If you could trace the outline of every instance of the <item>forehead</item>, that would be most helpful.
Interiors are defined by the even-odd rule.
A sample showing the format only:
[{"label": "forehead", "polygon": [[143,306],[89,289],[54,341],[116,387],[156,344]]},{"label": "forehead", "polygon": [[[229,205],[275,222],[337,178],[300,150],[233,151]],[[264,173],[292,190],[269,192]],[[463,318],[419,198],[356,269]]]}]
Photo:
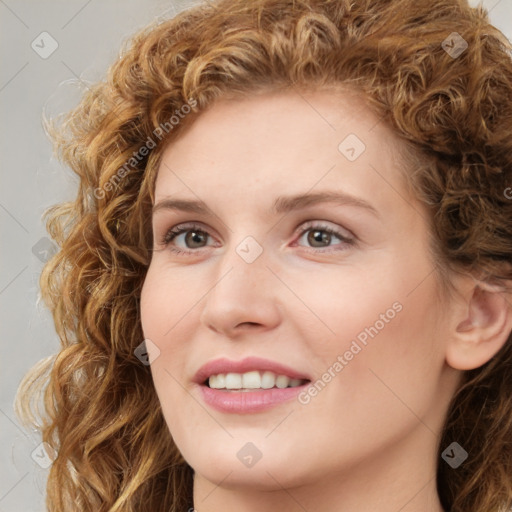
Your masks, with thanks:
[{"label": "forehead", "polygon": [[164,151],[158,171],[154,200],[173,194],[190,198],[215,197],[220,200],[244,195],[246,207],[253,200],[261,201],[261,197],[276,196],[281,192],[300,193],[311,189],[342,188],[345,192],[377,198],[394,189],[382,185],[387,181],[397,187],[401,178],[396,148],[401,142],[390,129],[366,105],[363,97],[350,91],[337,90],[293,91],[261,94],[246,98],[232,98],[217,101],[213,106],[199,115]]}]

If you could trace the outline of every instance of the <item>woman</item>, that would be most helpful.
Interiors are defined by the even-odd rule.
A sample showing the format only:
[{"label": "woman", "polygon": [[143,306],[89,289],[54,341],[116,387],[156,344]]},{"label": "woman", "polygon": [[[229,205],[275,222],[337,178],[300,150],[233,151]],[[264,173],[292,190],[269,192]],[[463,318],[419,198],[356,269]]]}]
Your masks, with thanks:
[{"label": "woman", "polygon": [[17,409],[29,419],[28,398],[48,382],[43,439],[56,453],[47,485],[48,510],[142,511],[225,510],[463,512],[498,512],[512,508],[512,314],[510,301],[512,234],[512,73],[509,43],[481,11],[460,0],[302,0],[222,0],[194,8],[137,34],[101,83],[95,84],[61,126],[47,125],[61,159],[81,177],[77,200],[50,209],[47,228],[62,250],[43,269],[41,287],[63,345],[58,355],[33,370],[20,388]]}]

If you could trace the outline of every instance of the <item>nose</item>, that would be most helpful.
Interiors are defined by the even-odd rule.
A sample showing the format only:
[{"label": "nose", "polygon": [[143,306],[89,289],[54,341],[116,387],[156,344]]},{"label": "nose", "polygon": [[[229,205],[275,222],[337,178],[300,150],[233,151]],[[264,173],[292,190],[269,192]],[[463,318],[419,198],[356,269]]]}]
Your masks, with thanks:
[{"label": "nose", "polygon": [[275,328],[281,321],[282,308],[281,295],[283,287],[272,271],[267,266],[268,261],[265,250],[256,260],[249,263],[240,256],[234,248],[230,248],[224,255],[220,257],[212,280],[209,284],[200,318],[201,323],[215,332],[231,338],[235,338],[247,332],[263,332]]}]

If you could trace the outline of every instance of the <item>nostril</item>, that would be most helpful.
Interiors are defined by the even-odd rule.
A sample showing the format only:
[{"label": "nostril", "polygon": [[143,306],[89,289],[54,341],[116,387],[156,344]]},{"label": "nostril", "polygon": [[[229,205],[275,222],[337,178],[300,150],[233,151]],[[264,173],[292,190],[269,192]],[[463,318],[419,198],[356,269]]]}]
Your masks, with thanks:
[{"label": "nostril", "polygon": [[261,324],[254,322],[244,322],[238,325],[241,326],[249,326],[247,327],[254,326],[258,326]]}]

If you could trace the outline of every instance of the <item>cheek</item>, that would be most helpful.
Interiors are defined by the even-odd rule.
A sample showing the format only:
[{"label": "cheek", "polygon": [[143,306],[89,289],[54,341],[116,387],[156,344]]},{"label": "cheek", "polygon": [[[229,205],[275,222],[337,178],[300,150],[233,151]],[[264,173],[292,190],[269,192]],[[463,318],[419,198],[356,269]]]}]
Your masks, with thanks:
[{"label": "cheek", "polygon": [[[337,402],[350,403],[352,412],[360,418],[367,418],[369,424],[375,425],[375,420],[392,432],[396,432],[417,422],[417,418],[428,414],[438,399],[439,388],[444,361],[442,330],[438,328],[439,308],[431,282],[425,282],[422,289],[410,294],[396,286],[394,294],[381,290],[381,297],[385,299],[381,304],[374,303],[372,314],[363,314],[368,323],[354,336],[353,332],[361,327],[354,324],[351,337],[345,343],[356,340],[361,349],[343,369],[333,399]],[[392,304],[399,306],[392,313],[385,308]],[[362,333],[365,340],[364,344],[359,342]],[[382,312],[388,322],[379,318]]]},{"label": "cheek", "polygon": [[[298,414],[302,413],[301,422],[305,430],[321,431],[318,451],[327,453],[334,442],[345,447],[346,440],[351,438],[351,446],[346,448],[354,457],[375,450],[379,445],[396,441],[418,425],[418,418],[427,418],[439,399],[438,388],[444,359],[436,322],[438,307],[433,290],[428,283],[424,283],[424,288],[409,295],[400,285],[381,281],[381,287],[374,287],[365,300],[363,295],[340,298],[342,310],[330,306],[325,312],[326,323],[329,319],[337,336],[324,337],[324,342],[311,344],[316,373],[315,387],[318,391],[309,396],[304,396]],[[389,321],[381,320],[381,314]]]},{"label": "cheek", "polygon": [[[191,416],[195,412],[190,410],[194,405],[181,384],[183,377],[180,372],[185,358],[187,345],[176,343],[176,336],[189,318],[193,316],[193,310],[183,318],[184,312],[188,309],[184,304],[188,300],[184,296],[185,288],[179,293],[180,286],[168,277],[164,278],[161,270],[154,266],[149,268],[141,292],[140,309],[142,329],[146,340],[151,340],[152,344],[145,343],[151,362],[150,369],[155,389],[162,407],[162,411],[171,434],[179,439],[182,435],[182,418]],[[180,411],[179,416],[175,413],[177,406]],[[181,317],[184,322],[178,322]]]},{"label": "cheek", "polygon": [[145,338],[151,338],[150,331],[152,331],[151,327],[154,326],[156,319],[154,314],[156,305],[158,304],[157,295],[157,288],[152,279],[151,266],[147,273],[142,287],[140,301],[140,312],[142,329]]},{"label": "cheek", "polygon": [[161,340],[168,337],[180,318],[184,316],[187,311],[191,313],[194,304],[201,295],[200,290],[196,292],[189,276],[174,269],[165,269],[160,265],[152,263],[149,268],[141,292],[141,321],[144,335],[149,338],[153,337]]},{"label": "cheek", "polygon": [[160,314],[160,306],[164,298],[163,293],[165,288],[159,278],[160,272],[155,264],[153,259],[147,271],[141,291],[140,306],[141,322],[145,337],[149,337],[151,331],[156,332],[156,326],[163,320]]},{"label": "cheek", "polygon": [[433,276],[429,276],[416,288],[420,276],[429,274],[405,261],[398,265],[396,261],[392,264],[375,266],[363,272],[350,272],[340,268],[339,277],[316,275],[311,287],[295,287],[297,295],[306,297],[308,306],[315,312],[315,316],[309,312],[294,317],[300,321],[300,329],[309,344],[311,359],[317,376],[323,381],[333,381],[332,390],[337,396],[333,399],[374,401],[375,396],[384,404],[390,400],[400,403],[394,393],[411,403],[417,403],[424,396],[434,393],[439,381],[444,361],[444,346],[442,328],[439,324],[440,310]]},{"label": "cheek", "polygon": [[[290,298],[285,310],[288,317],[284,320],[296,323],[303,339],[307,341],[318,360],[327,363],[338,355],[342,355],[353,346],[352,342],[357,341],[362,351],[389,329],[390,325],[397,322],[403,311],[399,284],[399,280],[389,272],[385,276],[371,268],[360,269],[354,268],[338,267],[324,269],[323,273],[313,269],[310,276],[303,272],[299,279],[291,274],[287,275],[287,282],[292,284],[295,296]],[[359,350],[354,346],[353,352]]]},{"label": "cheek", "polygon": [[[147,344],[151,362],[151,370],[157,393],[163,388],[172,395],[180,389],[178,385],[174,385],[173,375],[180,382],[184,378],[183,373],[184,363],[189,357],[191,332],[196,329],[199,321],[198,315],[200,311],[198,302],[204,292],[200,282],[192,283],[189,276],[182,272],[177,272],[173,269],[166,269],[158,265],[149,268],[141,292],[140,309],[142,330],[145,338],[151,340],[152,344]],[[150,357],[152,349],[155,357]]]}]

